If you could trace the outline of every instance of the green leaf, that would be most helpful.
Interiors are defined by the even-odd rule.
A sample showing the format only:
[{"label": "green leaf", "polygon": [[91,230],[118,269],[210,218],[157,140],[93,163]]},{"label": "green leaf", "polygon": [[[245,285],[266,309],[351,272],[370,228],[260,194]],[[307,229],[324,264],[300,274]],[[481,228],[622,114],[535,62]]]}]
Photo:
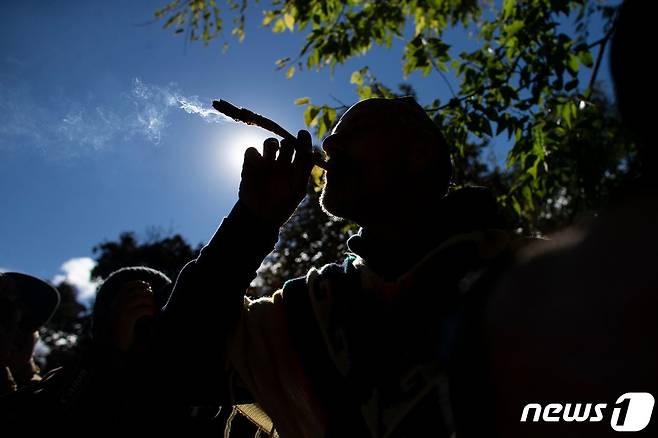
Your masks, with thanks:
[{"label": "green leaf", "polygon": [[326,108],[325,113],[327,119],[331,125],[333,125],[336,119],[336,110],[332,108]]},{"label": "green leaf", "polygon": [[505,20],[512,16],[514,12],[516,5],[516,0],[505,0],[503,4],[503,17]]},{"label": "green leaf", "polygon": [[591,68],[593,64],[593,61],[591,52],[587,51],[581,51],[579,54],[579,58],[581,63],[586,66],[586,67]]},{"label": "green leaf", "polygon": [[320,116],[317,125],[318,127],[317,132],[317,136],[321,139],[324,135],[329,129],[329,123],[327,123],[326,112],[321,118]]},{"label": "green leaf", "polygon": [[580,63],[580,60],[576,55],[570,54],[567,63],[567,67],[572,75],[574,75],[578,72]]},{"label": "green leaf", "polygon": [[526,155],[523,161],[523,165],[525,169],[525,172],[531,176],[533,180],[537,178],[537,166],[539,162],[539,156],[533,153],[529,153],[531,154]]},{"label": "green leaf", "polygon": [[356,70],[358,71],[355,71],[351,74],[350,83],[355,84],[358,86],[362,86],[364,81],[360,70]]},{"label": "green leaf", "polygon": [[426,26],[426,20],[424,15],[418,15],[416,16],[415,25],[415,30],[414,35],[418,35],[422,33]]},{"label": "green leaf", "polygon": [[274,25],[271,30],[275,33],[280,33],[285,31],[286,29],[286,25],[283,19],[279,18],[280,19],[276,20]]},{"label": "green leaf", "polygon": [[294,76],[295,70],[295,66],[290,66],[287,71],[286,74],[286,79],[290,79]]},{"label": "green leaf", "polygon": [[294,28],[295,19],[294,18],[292,14],[286,13],[283,18],[285,25],[288,30],[292,32]]},{"label": "green leaf", "polygon": [[290,60],[289,56],[285,58],[278,59],[274,62],[277,67],[277,69],[282,69]]},{"label": "green leaf", "polygon": [[523,134],[523,130],[520,127],[516,129],[515,134],[515,142],[519,142],[520,141]]},{"label": "green leaf", "polygon": [[517,199],[513,196],[510,197],[513,210],[515,211],[518,216],[521,216],[521,207]]},{"label": "green leaf", "polygon": [[521,191],[524,200],[526,205],[528,206],[530,210],[534,210],[534,205],[533,201],[532,192],[529,186],[528,185],[524,185]]},{"label": "green leaf", "polygon": [[567,127],[571,129],[572,125],[573,118],[577,113],[577,109],[574,101],[570,100],[564,104],[561,108],[561,115]]},{"label": "green leaf", "polygon": [[304,113],[304,121],[305,125],[309,126],[314,126],[318,123],[317,122],[316,118],[319,113],[320,109],[318,107],[311,105],[309,105],[306,109]]},{"label": "green leaf", "polygon": [[264,17],[262,21],[262,26],[267,26],[276,18],[277,14],[272,11],[264,11]]},{"label": "green leaf", "polygon": [[508,38],[513,36],[520,30],[524,27],[525,23],[523,20],[516,20],[512,22],[512,23],[505,27],[505,32]]},{"label": "green leaf", "polygon": [[373,95],[372,88],[369,86],[362,86],[364,87],[359,87],[357,91],[359,96],[360,100],[370,99]]},{"label": "green leaf", "polygon": [[303,105],[310,104],[310,98],[308,97],[303,97],[295,99],[294,104],[297,105]]}]

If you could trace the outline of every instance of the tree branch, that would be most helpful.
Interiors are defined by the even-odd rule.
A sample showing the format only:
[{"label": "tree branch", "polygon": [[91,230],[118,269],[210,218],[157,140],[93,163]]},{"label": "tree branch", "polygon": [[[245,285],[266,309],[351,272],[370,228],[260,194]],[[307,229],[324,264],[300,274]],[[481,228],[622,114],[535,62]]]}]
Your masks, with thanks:
[{"label": "tree branch", "polygon": [[587,88],[585,95],[585,100],[589,100],[598,74],[603,57],[607,44],[612,36],[614,32],[614,25],[611,28],[603,38],[599,40],[596,44],[600,45],[600,48],[597,57],[594,69]]},{"label": "tree branch", "polygon": [[[491,89],[496,88],[505,83],[507,81],[499,80],[500,81],[493,82],[487,86],[483,86],[472,92],[460,97],[453,97],[448,103],[438,107],[434,108],[425,109],[426,112],[435,112],[460,103],[478,94],[480,94]],[[509,70],[510,73],[515,70],[523,54],[519,54],[514,61]]]},{"label": "tree branch", "polygon": [[339,104],[341,105],[341,107],[332,108],[337,110],[342,109],[350,107],[347,105],[339,99],[332,94],[330,92],[330,97]]},{"label": "tree branch", "polygon": [[[438,67],[434,58],[428,53],[428,57],[432,66],[434,69],[440,76],[444,82],[447,86],[453,98],[455,98],[456,94],[450,82],[446,76]],[[427,49],[427,45],[425,39],[421,38],[424,47]]]}]

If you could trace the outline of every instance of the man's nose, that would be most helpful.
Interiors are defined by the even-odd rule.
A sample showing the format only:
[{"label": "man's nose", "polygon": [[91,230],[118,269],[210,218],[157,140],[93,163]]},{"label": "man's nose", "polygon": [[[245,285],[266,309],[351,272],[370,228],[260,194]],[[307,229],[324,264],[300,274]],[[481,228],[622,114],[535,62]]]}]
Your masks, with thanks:
[{"label": "man's nose", "polygon": [[336,153],[340,148],[339,139],[337,134],[331,134],[323,140],[322,149],[330,156]]}]

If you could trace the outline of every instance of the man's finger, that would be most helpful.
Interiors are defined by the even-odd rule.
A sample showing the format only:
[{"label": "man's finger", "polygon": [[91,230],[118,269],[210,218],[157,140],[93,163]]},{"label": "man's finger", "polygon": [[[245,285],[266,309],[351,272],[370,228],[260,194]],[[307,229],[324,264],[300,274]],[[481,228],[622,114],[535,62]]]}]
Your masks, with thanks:
[{"label": "man's finger", "polygon": [[262,157],[258,150],[254,147],[250,147],[245,150],[244,159],[244,163],[255,164],[259,163],[262,161]]},{"label": "man's finger", "polygon": [[264,141],[263,146],[263,158],[267,161],[274,161],[276,157],[276,153],[279,148],[279,143],[277,139],[273,138],[269,138]]},{"label": "man's finger", "polygon": [[295,150],[295,146],[291,140],[287,139],[282,139],[281,144],[280,151],[277,160],[278,163],[290,163],[292,159]]},{"label": "man's finger", "polygon": [[265,163],[265,162],[259,151],[255,147],[250,147],[245,151],[242,172],[243,178],[246,169],[262,169]]},{"label": "man's finger", "polygon": [[312,154],[312,138],[309,132],[305,130],[299,130],[298,135],[298,140],[296,146],[296,151],[306,154]]},{"label": "man's finger", "polygon": [[312,141],[311,136],[308,132],[304,130],[300,130],[298,134],[298,140],[295,145],[296,152],[294,162],[296,167],[302,172],[306,172],[306,168],[312,167]]}]

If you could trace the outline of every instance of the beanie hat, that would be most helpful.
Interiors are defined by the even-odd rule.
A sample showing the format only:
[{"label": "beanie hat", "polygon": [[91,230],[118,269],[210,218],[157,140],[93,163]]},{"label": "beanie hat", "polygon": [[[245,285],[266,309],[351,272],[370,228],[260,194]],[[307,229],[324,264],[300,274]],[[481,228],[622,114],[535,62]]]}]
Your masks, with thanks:
[{"label": "beanie hat", "polygon": [[162,308],[168,299],[172,289],[172,281],[163,273],[157,270],[151,268],[140,266],[122,268],[110,274],[97,289],[96,298],[93,308],[93,327],[95,331],[101,322],[106,318],[111,304],[114,300],[121,287],[126,283],[134,281],[144,281],[150,285],[154,295],[156,305],[158,309]]}]

